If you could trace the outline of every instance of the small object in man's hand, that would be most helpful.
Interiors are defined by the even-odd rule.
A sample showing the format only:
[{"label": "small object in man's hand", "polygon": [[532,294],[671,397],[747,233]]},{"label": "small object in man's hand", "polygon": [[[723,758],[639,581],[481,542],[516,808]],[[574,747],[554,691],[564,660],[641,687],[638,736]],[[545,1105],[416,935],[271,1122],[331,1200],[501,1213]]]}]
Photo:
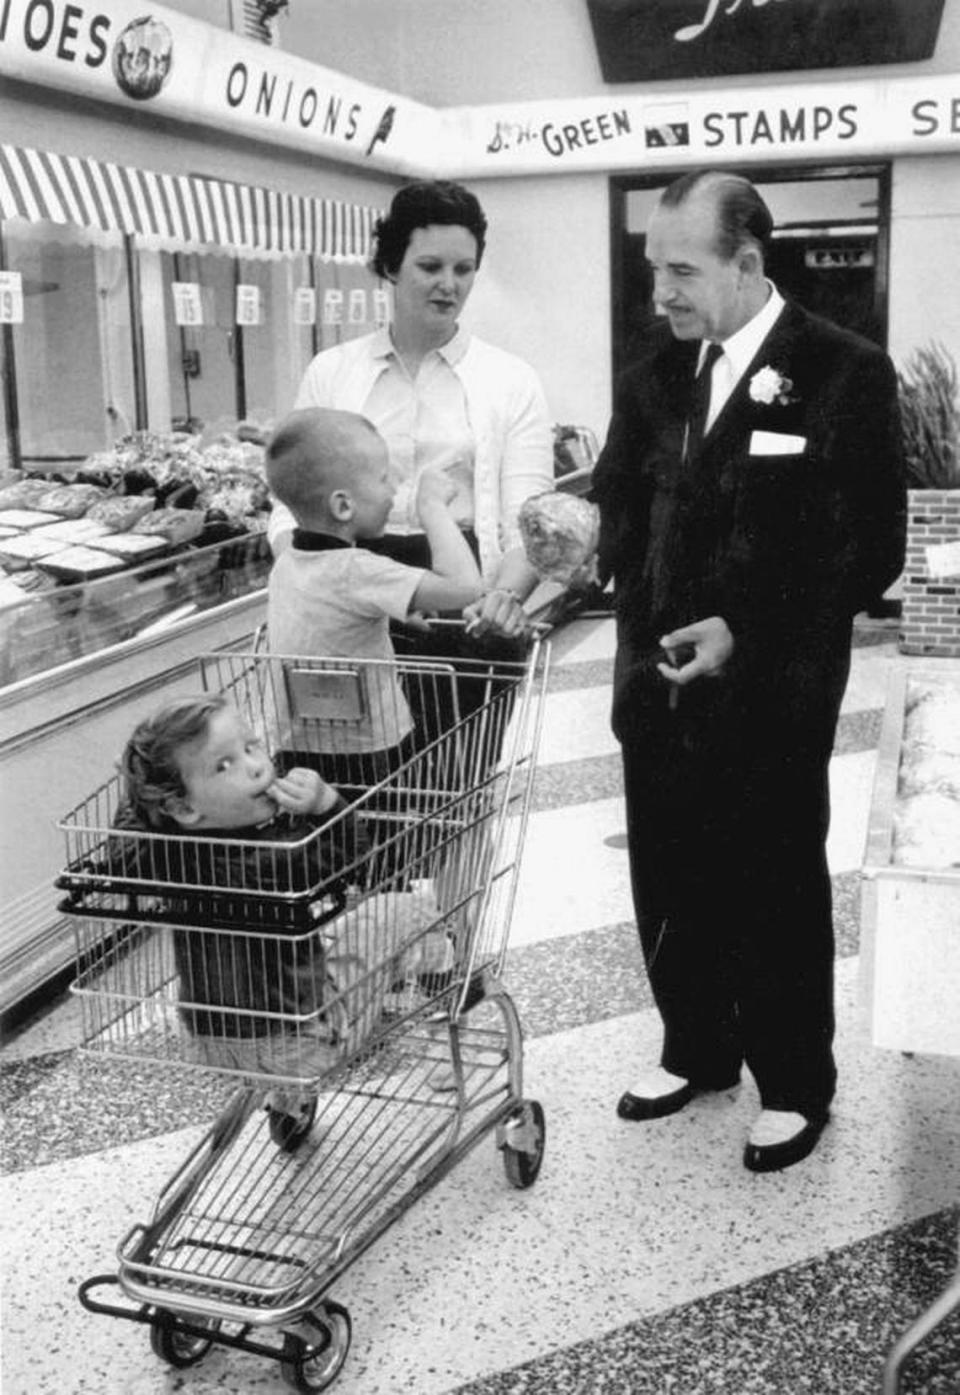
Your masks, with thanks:
[{"label": "small object in man's hand", "polygon": [[684,667],[696,657],[696,647],[691,643],[684,642],[671,648],[660,645],[660,661],[665,663],[671,667],[677,669]]}]

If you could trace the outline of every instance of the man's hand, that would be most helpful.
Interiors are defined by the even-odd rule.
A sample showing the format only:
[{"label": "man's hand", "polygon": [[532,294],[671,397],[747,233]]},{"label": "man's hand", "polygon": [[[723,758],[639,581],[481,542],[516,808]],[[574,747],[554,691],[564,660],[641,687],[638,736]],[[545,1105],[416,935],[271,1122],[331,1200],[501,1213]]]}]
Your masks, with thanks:
[{"label": "man's hand", "polygon": [[721,675],[734,650],[733,636],[723,617],[714,616],[688,626],[682,627],[661,638],[661,646],[670,653],[674,653],[682,646],[693,646],[695,657],[676,667],[664,662],[656,665],[661,675],[678,688],[701,678],[715,678]]},{"label": "man's hand", "polygon": [[337,800],[337,790],[324,781],[316,771],[295,766],[284,776],[275,780],[269,787],[267,792],[280,808],[297,815],[325,813]]}]

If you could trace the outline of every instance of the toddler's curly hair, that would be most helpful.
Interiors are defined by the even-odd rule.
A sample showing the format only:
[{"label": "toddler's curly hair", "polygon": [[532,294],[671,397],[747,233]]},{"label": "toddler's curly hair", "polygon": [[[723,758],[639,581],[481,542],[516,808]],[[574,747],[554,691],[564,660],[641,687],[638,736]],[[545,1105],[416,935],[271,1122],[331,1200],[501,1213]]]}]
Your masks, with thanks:
[{"label": "toddler's curly hair", "polygon": [[171,797],[186,794],[177,754],[183,747],[207,735],[211,717],[227,706],[227,701],[221,694],[204,694],[174,699],[137,725],[127,743],[120,761],[120,769],[126,800],[135,815],[150,828],[162,828],[168,821],[166,806]]}]

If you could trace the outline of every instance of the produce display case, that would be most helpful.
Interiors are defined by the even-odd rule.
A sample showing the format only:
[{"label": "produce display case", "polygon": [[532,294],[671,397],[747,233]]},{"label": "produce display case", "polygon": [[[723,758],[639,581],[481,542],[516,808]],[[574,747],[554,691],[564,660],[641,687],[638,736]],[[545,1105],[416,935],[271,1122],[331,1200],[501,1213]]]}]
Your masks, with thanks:
[{"label": "produce display case", "polygon": [[[864,864],[861,921],[861,975],[873,1043],[877,1047],[938,1054],[960,1055],[960,662],[946,659],[896,671],[890,677],[870,813]],[[941,739],[934,727],[911,733],[911,718],[927,699],[934,703]]]},{"label": "produce display case", "polygon": [[[0,481],[0,511],[14,520],[0,525],[0,777],[3,787],[0,853],[4,915],[0,924],[0,1012],[12,1009],[71,963],[71,935],[59,915],[54,887],[59,855],[56,824],[66,801],[110,774],[135,723],[171,694],[190,691],[197,653],[248,646],[265,617],[265,591],[271,558],[266,536],[267,492],[262,480],[262,447],[221,432],[213,440],[139,433],[60,481],[33,476],[33,485],[61,491],[60,507],[89,498],[88,512],[49,523],[40,507],[3,507],[4,490],[30,481],[23,475]],[[94,507],[117,503],[115,522],[138,513],[125,507],[136,500],[143,519],[155,520],[163,533],[95,529],[79,542]],[[147,558],[111,552],[120,538],[148,541]],[[35,542],[42,529],[54,534],[55,550]],[[91,483],[89,496],[68,493]]]}]

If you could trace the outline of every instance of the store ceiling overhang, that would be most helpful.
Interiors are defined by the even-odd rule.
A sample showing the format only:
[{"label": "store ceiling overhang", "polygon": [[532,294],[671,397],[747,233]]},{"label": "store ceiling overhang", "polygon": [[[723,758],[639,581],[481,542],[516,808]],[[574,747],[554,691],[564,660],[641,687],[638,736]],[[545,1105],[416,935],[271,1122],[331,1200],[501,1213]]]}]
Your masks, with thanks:
[{"label": "store ceiling overhang", "polygon": [[580,98],[434,109],[157,5],[144,15],[142,0],[107,0],[94,10],[29,0],[5,0],[0,7],[0,71],[27,83],[73,92],[174,121],[189,121],[374,171],[405,176],[485,178],[783,160],[828,159],[960,151],[960,78],[957,74],[853,78],[741,87],[676,85]]}]

